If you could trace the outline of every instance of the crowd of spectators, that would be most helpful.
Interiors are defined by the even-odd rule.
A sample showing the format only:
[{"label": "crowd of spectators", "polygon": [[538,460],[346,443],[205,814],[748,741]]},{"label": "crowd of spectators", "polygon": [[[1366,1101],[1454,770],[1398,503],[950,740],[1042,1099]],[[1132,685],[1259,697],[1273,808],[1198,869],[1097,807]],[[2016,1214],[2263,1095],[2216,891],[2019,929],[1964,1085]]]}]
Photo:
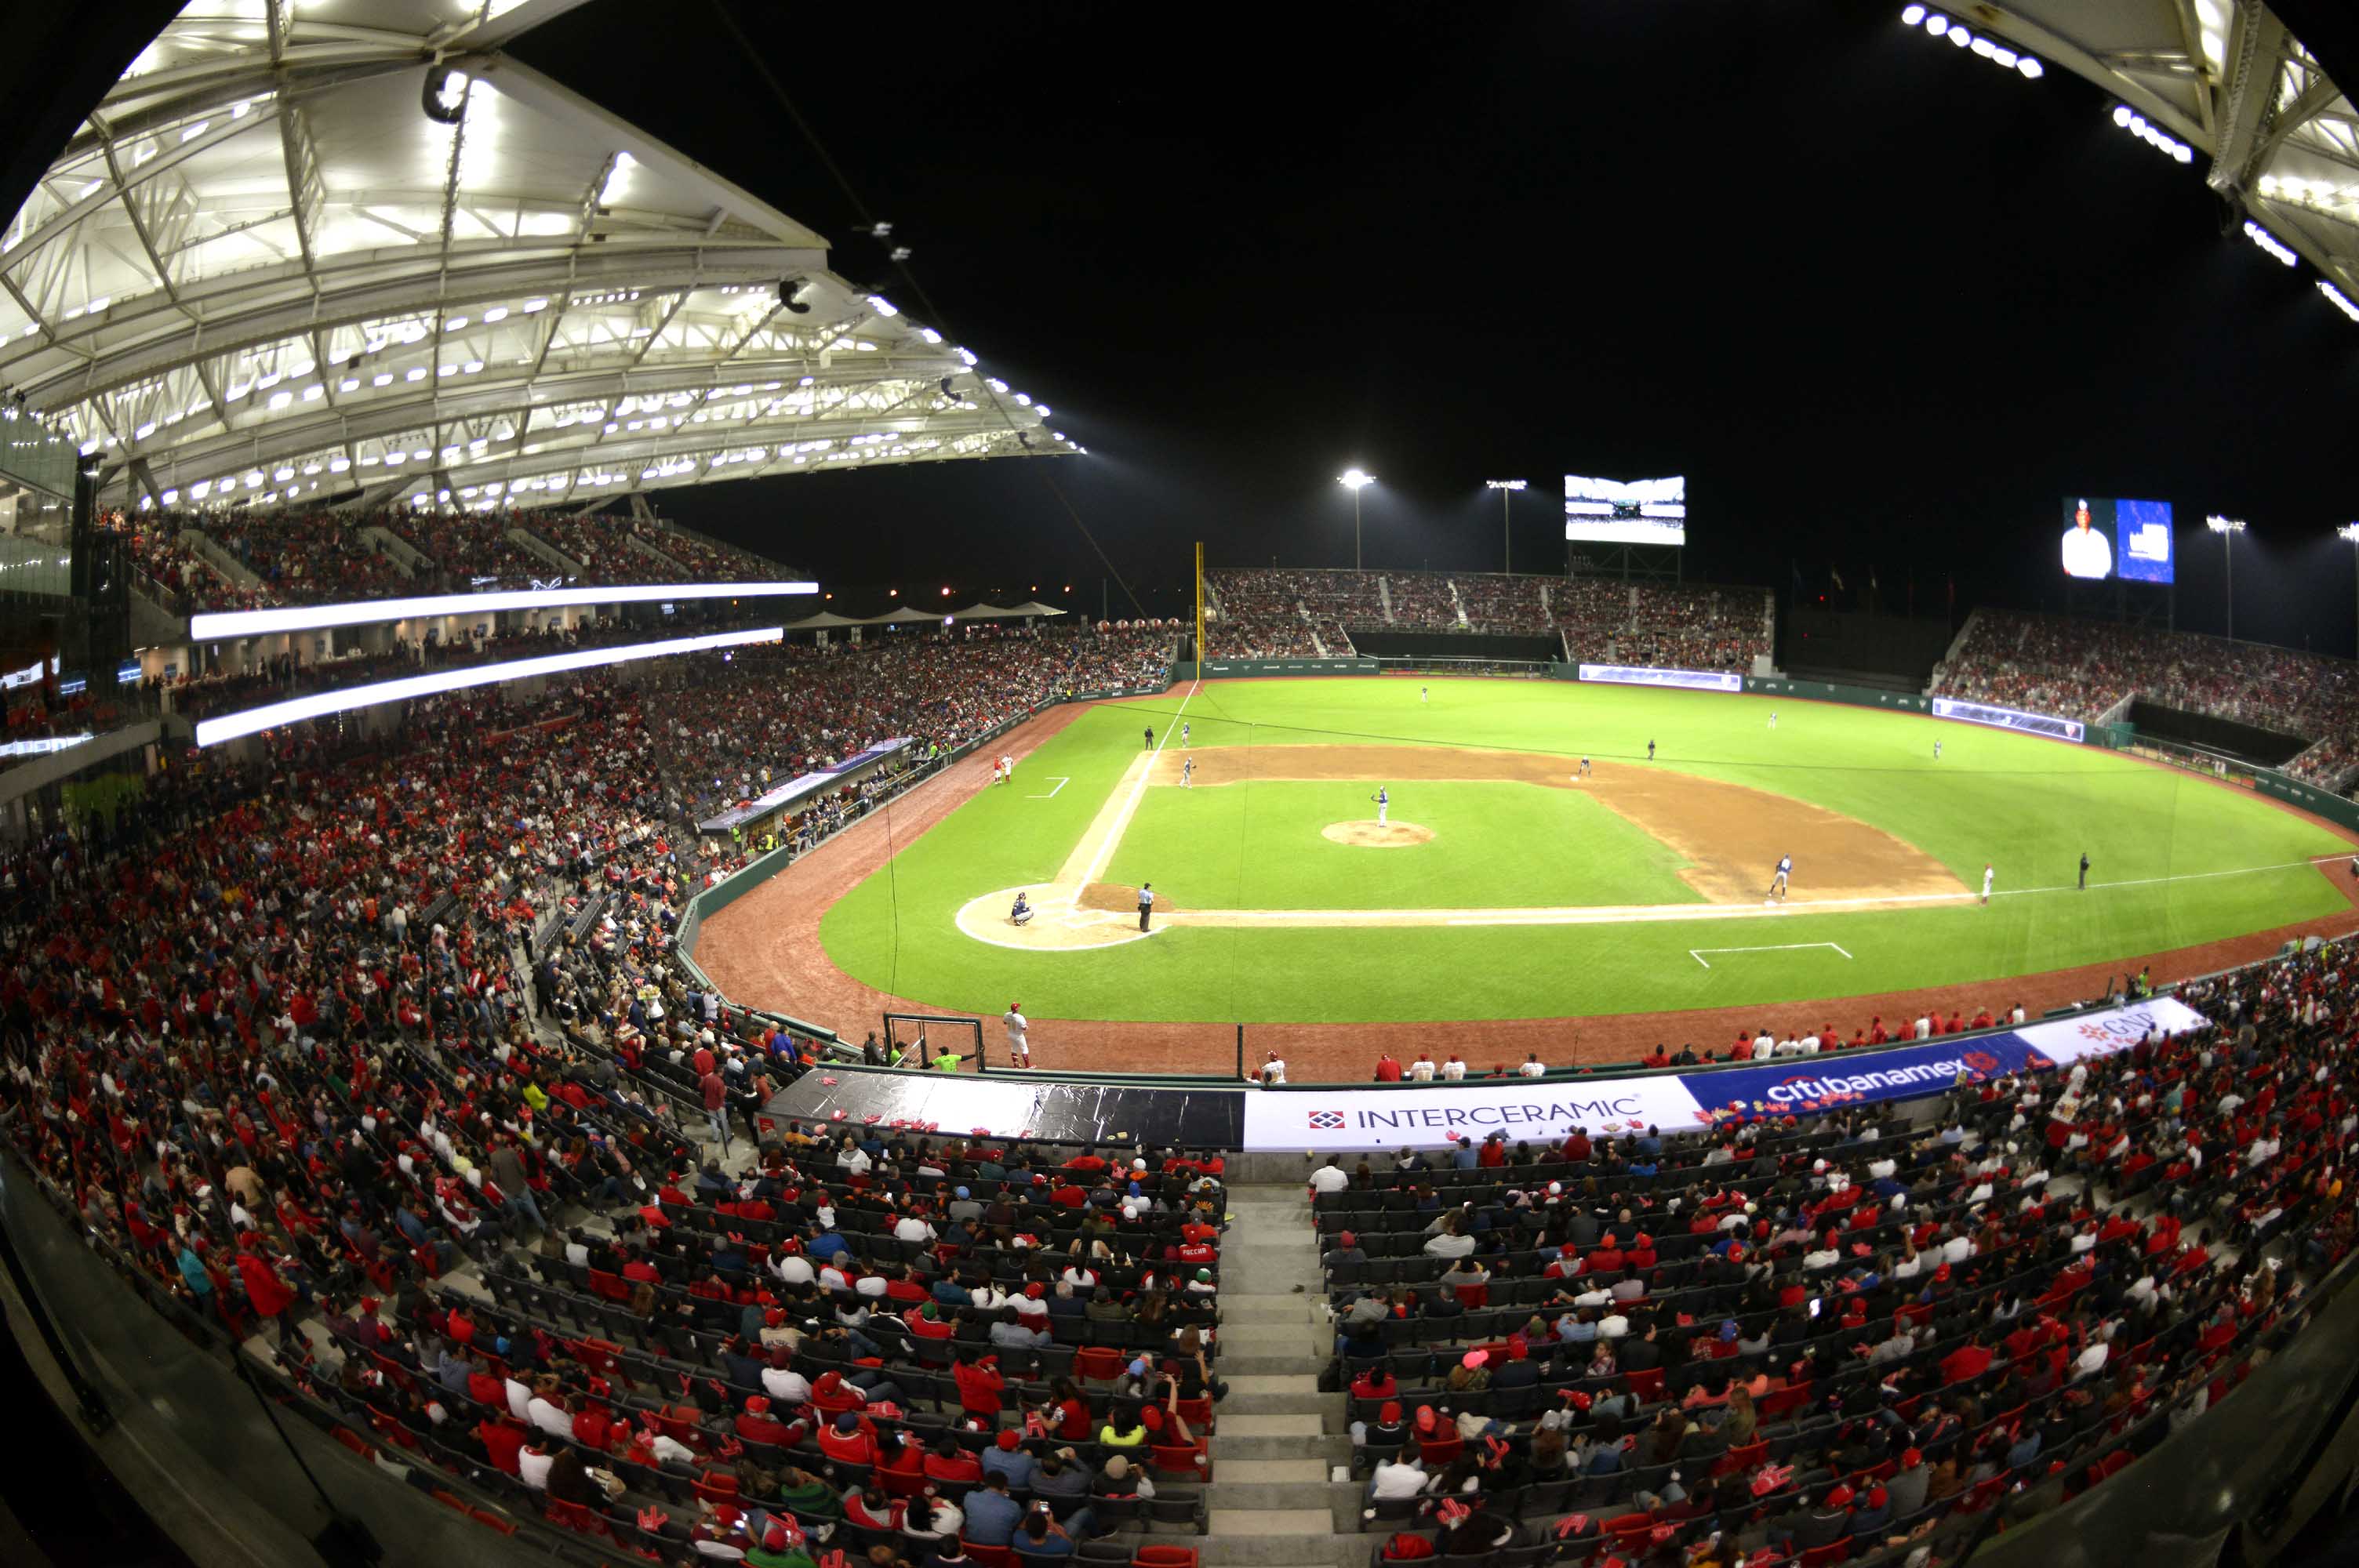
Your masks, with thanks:
[{"label": "crowd of spectators", "polygon": [[[248,1343],[309,1399],[364,1422],[386,1449],[663,1562],[738,1555],[782,1537],[842,1542],[1083,1537],[1151,1514],[1114,1458],[1179,1446],[1200,1467],[1210,1376],[1222,1200],[1217,1164],[1163,1152],[1123,1160],[869,1130],[818,1141],[793,1128],[757,1149],[677,1114],[664,1076],[720,1086],[719,1105],[750,1107],[804,1065],[797,1041],[751,1024],[715,1037],[716,1013],[662,963],[682,886],[651,824],[633,693],[582,687],[502,730],[492,714],[452,704],[397,752],[324,759],[294,748],[252,766],[176,771],[97,842],[62,838],[11,862],[0,1099],[15,1146],[155,1301]],[[554,960],[525,979],[516,956],[548,891],[620,894],[580,951],[616,962],[625,985],[585,988]],[[1115,1392],[1080,1393],[1071,1379],[1081,1346],[1146,1358]],[[960,1412],[917,1442],[908,1412],[922,1403]],[[1035,1481],[1071,1468],[1079,1490]]]},{"label": "crowd of spectators", "polygon": [[1349,654],[1352,630],[1465,631],[1560,637],[1569,659],[1745,672],[1771,648],[1767,595],[1761,590],[1500,574],[1389,573],[1252,568],[1209,573],[1221,608],[1214,648],[1249,657],[1295,657],[1313,653],[1309,633],[1314,626],[1331,654]]},{"label": "crowd of spectators", "polygon": [[1390,624],[1423,628],[1453,628],[1459,625],[1458,603],[1453,595],[1450,576],[1428,572],[1393,572],[1380,575],[1384,594],[1389,598],[1390,618],[1363,624],[1384,625]]},{"label": "crowd of spectators", "polygon": [[[525,529],[582,566],[577,580],[596,584],[773,579],[780,573],[776,564],[662,524],[593,514],[562,514],[553,511],[441,511],[394,506],[364,512],[245,510],[225,513],[147,510],[102,515],[101,524],[123,535],[144,587],[173,613],[461,591],[489,583],[510,588],[565,575],[558,564],[511,539],[511,530]],[[189,535],[199,530],[257,580],[241,584],[205,558]],[[425,558],[411,570],[367,531],[385,528]],[[627,542],[635,535],[658,553],[652,554]]]},{"label": "crowd of spectators", "polygon": [[2359,1106],[2339,1076],[2354,1012],[2353,954],[2335,946],[2196,984],[2181,993],[2214,1027],[2059,1067],[1956,1086],[1930,1121],[1847,1105],[1667,1138],[1653,1129],[1561,1130],[1525,1141],[1332,1163],[1312,1179],[1357,1458],[1385,1562],[1592,1540],[1631,1563],[1756,1566],[1864,1557],[1914,1567],[1951,1558],[1958,1540],[1994,1507],[2017,1517],[2102,1481],[2220,1401],[2310,1314],[2310,1292],[2359,1236],[2349,1178]]},{"label": "crowd of spectators", "polygon": [[2152,627],[2003,611],[1978,611],[1955,654],[1936,670],[1935,695],[2051,714],[2091,723],[2133,696],[2181,710],[2227,719],[2312,741],[2284,771],[2330,789],[2341,790],[2359,765],[2359,664],[2308,653]]},{"label": "crowd of spectators", "polygon": [[363,535],[373,519],[333,512],[249,511],[228,514],[209,531],[214,541],[260,579],[256,603],[333,602],[399,596],[413,591],[411,575],[378,541]]}]

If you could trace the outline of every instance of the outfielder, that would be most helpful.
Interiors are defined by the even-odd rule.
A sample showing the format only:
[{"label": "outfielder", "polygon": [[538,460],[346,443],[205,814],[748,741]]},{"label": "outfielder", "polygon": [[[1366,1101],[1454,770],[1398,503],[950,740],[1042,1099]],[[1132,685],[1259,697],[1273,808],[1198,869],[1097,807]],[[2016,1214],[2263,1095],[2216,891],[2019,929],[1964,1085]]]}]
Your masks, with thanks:
[{"label": "outfielder", "polygon": [[1184,720],[1181,727],[1181,735],[1183,749],[1190,744],[1190,724]]},{"label": "outfielder", "polygon": [[1770,902],[1770,897],[1783,898],[1789,891],[1789,881],[1792,865],[1791,856],[1788,854],[1781,857],[1774,871],[1768,897],[1765,897],[1765,903]]},{"label": "outfielder", "polygon": [[1191,787],[1191,781],[1194,765],[1191,754],[1183,760],[1182,773],[1182,788]]},{"label": "outfielder", "polygon": [[1420,703],[1424,706],[1429,700],[1429,694],[1428,687],[1420,685]]},{"label": "outfielder", "polygon": [[1012,783],[1014,762],[1011,754],[1002,754],[1000,759],[1001,783]]},{"label": "outfielder", "polygon": [[1388,808],[1388,791],[1381,785],[1378,794],[1372,797],[1378,806],[1378,823],[1381,827],[1386,824]]},{"label": "outfielder", "polygon": [[1986,863],[1983,875],[1982,904],[1987,906],[1992,892],[1994,878],[1993,865]]},{"label": "outfielder", "polygon": [[1774,709],[1769,716],[1767,728],[1773,731],[1777,728],[1777,715]]},{"label": "outfielder", "polygon": [[1933,744],[1933,759],[1938,762],[1940,758],[1942,743],[1938,738]]}]

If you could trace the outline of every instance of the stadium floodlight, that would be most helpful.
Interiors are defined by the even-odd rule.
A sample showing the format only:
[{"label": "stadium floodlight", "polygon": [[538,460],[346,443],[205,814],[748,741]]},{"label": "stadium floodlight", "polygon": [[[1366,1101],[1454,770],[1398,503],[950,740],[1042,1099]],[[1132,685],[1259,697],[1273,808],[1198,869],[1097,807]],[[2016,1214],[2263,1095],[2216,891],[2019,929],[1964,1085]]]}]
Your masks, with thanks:
[{"label": "stadium floodlight", "polygon": [[2223,537],[2226,613],[2226,634],[2232,641],[2234,637],[2233,538],[2245,531],[2247,524],[2244,520],[2213,514],[2206,517],[2206,528]]},{"label": "stadium floodlight", "polygon": [[212,641],[481,611],[527,610],[571,605],[599,605],[816,594],[819,585],[809,581],[767,581],[567,587],[346,602],[338,604],[195,614],[190,618],[190,636],[196,641]]},{"label": "stadium floodlight", "polygon": [[2295,266],[2298,262],[2297,254],[2255,221],[2247,220],[2243,223],[2243,231],[2258,247],[2288,267]]},{"label": "stadium floodlight", "polygon": [[[2340,526],[2336,531],[2337,535],[2359,547],[2359,521]],[[2354,591],[2359,594],[2359,550],[2354,550]],[[2354,622],[2355,628],[2359,628],[2359,622]]]},{"label": "stadium floodlight", "polygon": [[2323,296],[2348,318],[2355,322],[2359,322],[2359,306],[2331,282],[2322,278],[2318,280],[2317,287]]},{"label": "stadium floodlight", "polygon": [[1501,492],[1503,507],[1503,571],[1511,572],[1511,520],[1509,511],[1512,493],[1527,489],[1527,480],[1486,480],[1484,487]]},{"label": "stadium floodlight", "polygon": [[1338,476],[1338,482],[1345,486],[1352,493],[1354,517],[1354,570],[1361,569],[1361,517],[1360,491],[1375,481],[1374,477],[1355,467]]},{"label": "stadium floodlight", "polygon": [[1950,19],[1943,14],[1937,11],[1924,14],[1921,24],[1930,36],[1938,38],[1943,36],[1950,27]]},{"label": "stadium floodlight", "polygon": [[1921,4],[1912,4],[1906,6],[1901,13],[1901,18],[1905,26],[1915,27],[1920,24],[1926,16],[1928,8]]},{"label": "stadium floodlight", "polygon": [[201,749],[285,724],[392,701],[408,700],[458,689],[701,651],[783,641],[783,628],[775,626],[614,647],[575,650],[560,654],[436,672],[295,698],[199,722],[194,741]]}]

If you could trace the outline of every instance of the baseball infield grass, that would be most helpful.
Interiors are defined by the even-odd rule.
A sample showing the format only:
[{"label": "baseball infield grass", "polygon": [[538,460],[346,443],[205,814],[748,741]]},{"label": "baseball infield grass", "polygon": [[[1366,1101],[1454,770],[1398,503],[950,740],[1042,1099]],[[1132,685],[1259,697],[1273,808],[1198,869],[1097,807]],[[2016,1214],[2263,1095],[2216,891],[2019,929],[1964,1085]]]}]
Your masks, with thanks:
[{"label": "baseball infield grass", "polygon": [[[1240,1022],[1453,1021],[1764,1004],[1968,982],[2143,956],[2325,915],[2348,905],[2311,860],[2350,850],[2324,828],[2246,794],[2104,752],[1895,712],[1744,697],[1540,681],[1435,679],[1386,678],[1211,682],[1185,706],[1199,785],[1160,782],[1180,755],[1172,733],[1152,776],[1141,774],[1142,727],[1177,728],[1185,694],[1093,708],[1021,762],[1014,784],[985,789],[838,903],[821,927],[831,959],[857,979],[934,1007],[992,1015],[1017,996],[1036,1016]],[[1093,833],[1105,839],[1088,882],[1153,886],[1182,914],[1149,938],[1067,950],[1032,950],[960,929],[958,912],[986,893],[1050,884],[1087,860]],[[1757,863],[1760,821],[1780,814],[1911,870],[1910,891],[1815,911],[1806,902],[1859,873],[1798,852],[1791,904],[1756,919],[1775,854]],[[1332,842],[1324,828],[1375,816],[1376,786],[1391,788],[1390,820],[1431,829],[1430,842],[1380,849]],[[1400,753],[1431,746],[1484,753],[1470,778],[1331,778],[1318,770],[1392,748],[1381,768],[1448,773],[1456,761]],[[1414,925],[1316,925],[1321,912],[1395,912]],[[1189,913],[1268,912],[1281,925],[1189,925]],[[1553,911],[1539,924],[1443,924],[1459,914]],[[1326,748],[1308,779],[1287,779],[1286,745]],[[1597,789],[1570,780],[1581,754],[1595,759]],[[1977,895],[1987,861],[1998,893],[1986,907]],[[2084,849],[2093,867],[2086,892],[2072,885]]]}]

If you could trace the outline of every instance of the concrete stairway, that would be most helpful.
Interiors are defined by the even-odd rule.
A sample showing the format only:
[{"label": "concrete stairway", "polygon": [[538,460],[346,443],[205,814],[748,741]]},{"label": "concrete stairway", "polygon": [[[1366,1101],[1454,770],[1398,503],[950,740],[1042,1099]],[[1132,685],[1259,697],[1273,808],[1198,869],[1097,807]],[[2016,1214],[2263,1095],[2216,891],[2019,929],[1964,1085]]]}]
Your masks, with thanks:
[{"label": "concrete stairway", "polygon": [[1317,1391],[1317,1375],[1332,1341],[1325,1322],[1324,1293],[1305,1188],[1290,1184],[1230,1187],[1231,1222],[1223,1238],[1221,1348],[1216,1370],[1230,1385],[1212,1439],[1209,1536],[1198,1543],[1204,1563],[1242,1568],[1364,1568],[1371,1542],[1357,1535],[1358,1489],[1330,1484],[1330,1469],[1349,1457],[1343,1396]]}]

